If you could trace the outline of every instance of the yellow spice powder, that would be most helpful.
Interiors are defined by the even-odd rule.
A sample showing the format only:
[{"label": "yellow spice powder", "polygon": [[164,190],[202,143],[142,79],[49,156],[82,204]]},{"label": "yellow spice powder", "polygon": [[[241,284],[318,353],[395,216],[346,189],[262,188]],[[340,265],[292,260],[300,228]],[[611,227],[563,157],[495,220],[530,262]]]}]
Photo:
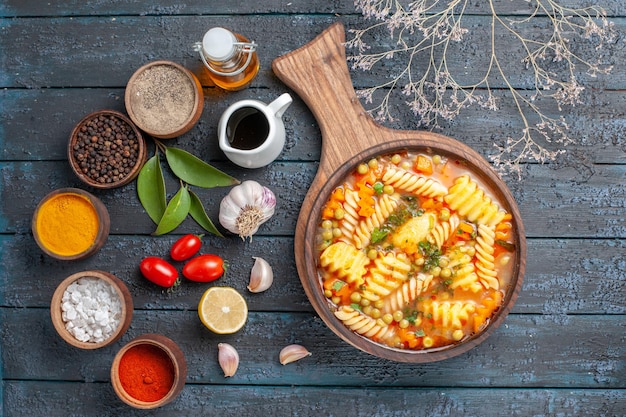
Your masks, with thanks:
[{"label": "yellow spice powder", "polygon": [[88,198],[78,194],[66,193],[54,196],[42,204],[37,215],[36,226],[40,241],[48,250],[62,256],[72,256],[86,251],[95,241],[99,227],[99,219],[95,208]]}]

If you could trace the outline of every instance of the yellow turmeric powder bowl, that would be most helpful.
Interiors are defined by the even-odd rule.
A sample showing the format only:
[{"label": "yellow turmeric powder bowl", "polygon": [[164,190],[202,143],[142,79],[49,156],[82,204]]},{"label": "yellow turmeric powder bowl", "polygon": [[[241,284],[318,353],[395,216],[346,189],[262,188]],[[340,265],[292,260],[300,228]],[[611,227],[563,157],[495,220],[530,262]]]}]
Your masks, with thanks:
[{"label": "yellow turmeric powder bowl", "polygon": [[105,243],[109,233],[110,225],[110,219],[107,209],[99,199],[87,191],[75,188],[63,188],[54,191],[44,197],[35,210],[32,221],[32,230],[35,241],[44,252],[50,256],[62,260],[76,260],[88,257],[97,252]]}]

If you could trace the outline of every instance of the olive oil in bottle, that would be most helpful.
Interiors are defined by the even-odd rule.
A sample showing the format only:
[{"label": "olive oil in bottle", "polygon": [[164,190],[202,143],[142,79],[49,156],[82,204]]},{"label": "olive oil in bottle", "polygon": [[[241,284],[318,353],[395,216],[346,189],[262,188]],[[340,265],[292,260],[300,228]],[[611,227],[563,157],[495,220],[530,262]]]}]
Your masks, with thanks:
[{"label": "olive oil in bottle", "polygon": [[202,60],[207,70],[208,77],[220,88],[230,91],[235,91],[247,88],[259,71],[259,63],[256,51],[256,44],[243,36],[223,28],[215,27],[206,32],[202,41],[195,44],[195,48],[200,54]]}]

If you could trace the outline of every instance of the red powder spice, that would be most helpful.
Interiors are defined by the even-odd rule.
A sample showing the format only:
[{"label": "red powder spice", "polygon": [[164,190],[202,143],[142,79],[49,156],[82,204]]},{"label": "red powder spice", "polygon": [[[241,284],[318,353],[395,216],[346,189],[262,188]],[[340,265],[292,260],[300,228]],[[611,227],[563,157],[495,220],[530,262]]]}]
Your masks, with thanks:
[{"label": "red powder spice", "polygon": [[131,347],[122,357],[119,364],[119,375],[121,384],[124,389],[129,395],[138,400],[146,402],[152,402],[160,400],[169,392],[173,385],[175,372],[173,364],[166,352],[156,346],[147,344],[142,344]]}]

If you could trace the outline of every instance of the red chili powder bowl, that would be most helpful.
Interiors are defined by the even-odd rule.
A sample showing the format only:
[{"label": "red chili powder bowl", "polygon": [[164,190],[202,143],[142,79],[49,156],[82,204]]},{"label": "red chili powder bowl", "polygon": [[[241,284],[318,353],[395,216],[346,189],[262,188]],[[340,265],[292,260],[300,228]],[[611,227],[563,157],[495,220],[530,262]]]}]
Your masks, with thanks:
[{"label": "red chili powder bowl", "polygon": [[111,379],[114,390],[121,400],[132,407],[143,409],[149,409],[159,407],[173,401],[181,391],[184,385],[187,371],[185,358],[179,347],[170,339],[164,336],[155,334],[145,334],[134,339],[122,348],[115,356],[111,370]]}]

